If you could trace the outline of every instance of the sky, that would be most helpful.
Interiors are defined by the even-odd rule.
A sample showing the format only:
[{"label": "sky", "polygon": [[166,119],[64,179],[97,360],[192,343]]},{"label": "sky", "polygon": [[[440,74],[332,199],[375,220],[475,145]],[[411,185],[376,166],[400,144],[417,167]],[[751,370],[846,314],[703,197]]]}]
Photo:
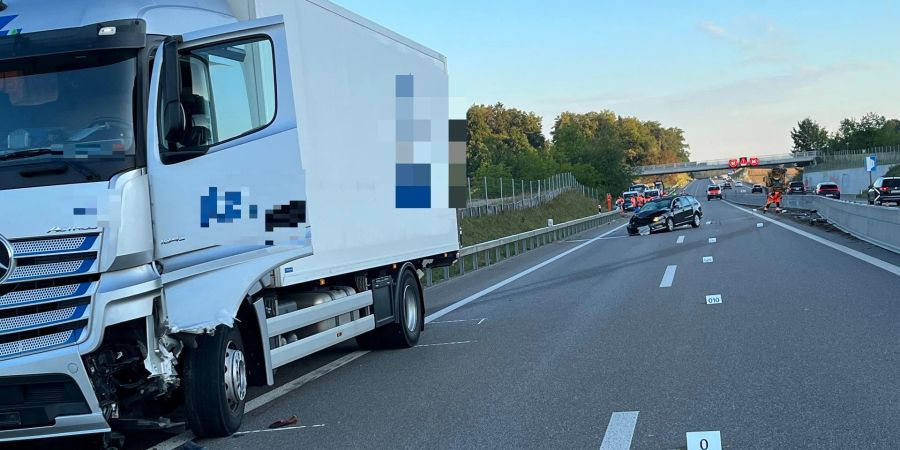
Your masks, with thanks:
[{"label": "sky", "polygon": [[581,112],[609,110],[683,129],[694,161],[790,152],[790,130],[806,116],[834,131],[843,117],[859,117],[872,110],[889,118],[900,118],[900,1],[694,1],[690,2],[573,0],[556,2],[529,0],[333,0],[340,5],[448,56],[452,118],[464,118],[469,105],[499,103],[541,115],[548,139],[556,116],[563,111]]}]

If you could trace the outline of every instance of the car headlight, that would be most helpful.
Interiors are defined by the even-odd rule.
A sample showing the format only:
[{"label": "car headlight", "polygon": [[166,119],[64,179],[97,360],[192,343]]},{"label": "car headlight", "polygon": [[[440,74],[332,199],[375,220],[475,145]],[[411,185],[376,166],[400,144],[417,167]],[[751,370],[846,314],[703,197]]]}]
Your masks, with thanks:
[{"label": "car headlight", "polygon": [[662,216],[657,216],[653,218],[653,222],[659,222],[662,218]]}]

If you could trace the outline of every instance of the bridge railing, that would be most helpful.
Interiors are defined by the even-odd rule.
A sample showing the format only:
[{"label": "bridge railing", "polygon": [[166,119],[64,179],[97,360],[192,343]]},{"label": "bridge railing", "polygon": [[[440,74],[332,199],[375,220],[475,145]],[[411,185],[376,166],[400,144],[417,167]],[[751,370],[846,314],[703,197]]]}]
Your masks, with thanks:
[{"label": "bridge railing", "polygon": [[[701,170],[710,166],[727,166],[731,159],[721,159],[719,160],[700,161],[696,162],[692,161],[686,162],[663,164],[650,165],[637,167],[636,169],[639,174],[650,171],[665,169],[696,169]],[[759,156],[760,164],[770,164],[774,162],[787,161],[798,159],[805,159],[815,158],[819,156],[818,152],[812,151],[808,152],[803,152],[784,154]]]}]

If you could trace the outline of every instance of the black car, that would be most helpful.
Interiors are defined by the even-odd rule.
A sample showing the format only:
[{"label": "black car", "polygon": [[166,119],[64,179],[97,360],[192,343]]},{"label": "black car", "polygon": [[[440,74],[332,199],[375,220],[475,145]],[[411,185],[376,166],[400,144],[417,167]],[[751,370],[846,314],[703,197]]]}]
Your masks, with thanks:
[{"label": "black car", "polygon": [[699,202],[693,197],[685,195],[683,196],[669,196],[649,201],[636,213],[631,218],[627,228],[629,235],[648,234],[654,231],[664,230],[671,231],[678,226],[690,224],[694,228],[701,226],[702,209]]},{"label": "black car", "polygon": [[755,184],[752,186],[751,193],[764,193],[763,186],[759,184]]},{"label": "black car", "polygon": [[787,194],[805,194],[805,187],[802,181],[794,181],[790,182],[787,190]]},{"label": "black car", "polygon": [[731,183],[732,182],[725,182],[723,186],[723,189],[732,189],[733,187]]},{"label": "black car", "polygon": [[886,203],[892,203],[900,205],[900,177],[879,177],[867,191],[868,203],[876,205],[882,205]]}]

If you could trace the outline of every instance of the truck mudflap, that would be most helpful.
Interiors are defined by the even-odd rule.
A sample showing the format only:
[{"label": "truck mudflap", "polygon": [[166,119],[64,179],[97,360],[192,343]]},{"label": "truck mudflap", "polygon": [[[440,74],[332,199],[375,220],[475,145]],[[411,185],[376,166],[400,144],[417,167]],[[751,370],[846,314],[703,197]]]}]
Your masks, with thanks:
[{"label": "truck mudflap", "polygon": [[0,393],[0,442],[110,432],[110,427],[104,418],[76,346],[47,351],[0,362]]}]

